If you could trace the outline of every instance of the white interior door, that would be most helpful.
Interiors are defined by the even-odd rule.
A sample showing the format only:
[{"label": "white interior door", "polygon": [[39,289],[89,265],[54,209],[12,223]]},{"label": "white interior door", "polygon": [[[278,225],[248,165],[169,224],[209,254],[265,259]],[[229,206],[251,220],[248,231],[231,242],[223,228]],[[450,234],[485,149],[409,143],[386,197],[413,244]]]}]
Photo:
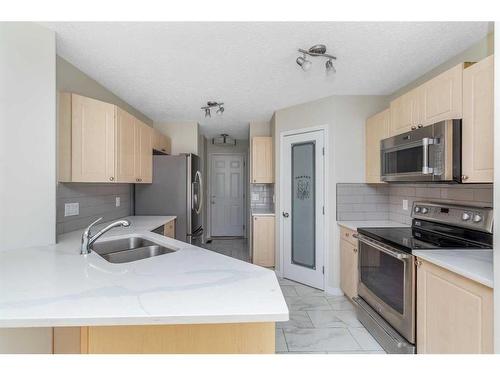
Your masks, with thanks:
[{"label": "white interior door", "polygon": [[244,157],[240,154],[211,155],[211,197],[210,201],[211,205],[211,236],[244,236],[244,188],[243,184],[244,178]]},{"label": "white interior door", "polygon": [[324,178],[324,130],[298,134],[290,135],[283,137],[282,154],[281,207],[283,253],[284,254],[283,273],[285,277],[316,288],[324,289],[324,235],[325,227],[324,204],[325,185]]}]

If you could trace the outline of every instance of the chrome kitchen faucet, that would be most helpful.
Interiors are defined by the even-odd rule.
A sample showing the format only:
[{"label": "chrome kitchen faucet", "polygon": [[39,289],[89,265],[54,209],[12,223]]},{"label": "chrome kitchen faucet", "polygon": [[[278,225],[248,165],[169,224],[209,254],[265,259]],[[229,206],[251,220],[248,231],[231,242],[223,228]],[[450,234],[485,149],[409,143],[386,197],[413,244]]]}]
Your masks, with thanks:
[{"label": "chrome kitchen faucet", "polygon": [[95,241],[105,233],[115,227],[129,227],[131,223],[127,220],[119,220],[109,224],[109,225],[102,229],[93,236],[90,232],[92,227],[103,219],[101,216],[100,218],[91,223],[85,230],[82,235],[81,246],[81,255],[88,255],[91,251],[90,247]]}]

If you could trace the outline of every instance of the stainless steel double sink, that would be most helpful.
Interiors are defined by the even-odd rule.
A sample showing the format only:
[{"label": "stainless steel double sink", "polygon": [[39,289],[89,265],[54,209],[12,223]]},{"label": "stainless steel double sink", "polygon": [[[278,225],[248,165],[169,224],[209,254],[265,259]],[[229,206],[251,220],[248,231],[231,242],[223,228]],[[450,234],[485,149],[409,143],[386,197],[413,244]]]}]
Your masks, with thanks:
[{"label": "stainless steel double sink", "polygon": [[121,239],[100,241],[93,243],[91,249],[110,263],[126,263],[175,252],[176,250],[163,246],[152,241],[141,237],[130,237]]}]

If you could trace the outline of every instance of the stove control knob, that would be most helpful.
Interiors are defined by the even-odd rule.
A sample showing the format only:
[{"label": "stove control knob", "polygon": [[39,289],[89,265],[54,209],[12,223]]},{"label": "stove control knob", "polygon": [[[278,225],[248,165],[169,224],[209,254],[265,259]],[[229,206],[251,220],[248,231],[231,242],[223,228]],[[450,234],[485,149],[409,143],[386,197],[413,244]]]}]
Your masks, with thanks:
[{"label": "stove control knob", "polygon": [[464,212],[462,215],[462,219],[463,221],[467,221],[470,220],[471,216],[471,214],[467,212]]},{"label": "stove control knob", "polygon": [[477,214],[476,213],[473,217],[473,221],[474,223],[478,223],[482,221],[483,217],[481,215]]},{"label": "stove control knob", "polygon": [[421,210],[422,209],[418,206],[416,206],[414,210],[415,213],[419,213]]},{"label": "stove control knob", "polygon": [[428,213],[429,209],[425,207],[422,207],[421,209],[421,213],[424,214]]}]

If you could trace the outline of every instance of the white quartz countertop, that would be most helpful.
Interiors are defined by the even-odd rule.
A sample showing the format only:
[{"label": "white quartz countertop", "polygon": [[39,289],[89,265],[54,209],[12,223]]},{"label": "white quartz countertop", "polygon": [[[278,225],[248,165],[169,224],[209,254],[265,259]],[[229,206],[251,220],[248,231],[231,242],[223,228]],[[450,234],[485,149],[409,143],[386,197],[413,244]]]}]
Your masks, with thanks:
[{"label": "white quartz countertop", "polygon": [[355,231],[359,228],[368,227],[407,227],[410,225],[397,222],[385,220],[380,220],[376,221],[372,220],[366,221],[337,221],[337,224],[344,227]]},{"label": "white quartz countertop", "polygon": [[252,216],[275,216],[275,212],[269,209],[257,208],[252,208],[251,213],[252,211]]},{"label": "white quartz countertop", "polygon": [[171,253],[128,263],[116,264],[108,262],[95,253],[84,256],[79,254],[81,230],[60,236],[57,244],[0,252],[0,327],[40,327],[65,326],[165,324],[228,323],[278,321],[288,321],[288,309],[274,272],[265,268],[257,266],[154,233],[150,231],[175,218],[164,216],[137,216],[128,218],[131,222],[130,228],[115,228],[102,237],[107,239],[140,236],[177,250]]},{"label": "white quartz countertop", "polygon": [[493,250],[470,250],[460,249],[456,250],[440,249],[438,250],[414,250],[412,254],[427,261],[482,284],[493,289]]}]

